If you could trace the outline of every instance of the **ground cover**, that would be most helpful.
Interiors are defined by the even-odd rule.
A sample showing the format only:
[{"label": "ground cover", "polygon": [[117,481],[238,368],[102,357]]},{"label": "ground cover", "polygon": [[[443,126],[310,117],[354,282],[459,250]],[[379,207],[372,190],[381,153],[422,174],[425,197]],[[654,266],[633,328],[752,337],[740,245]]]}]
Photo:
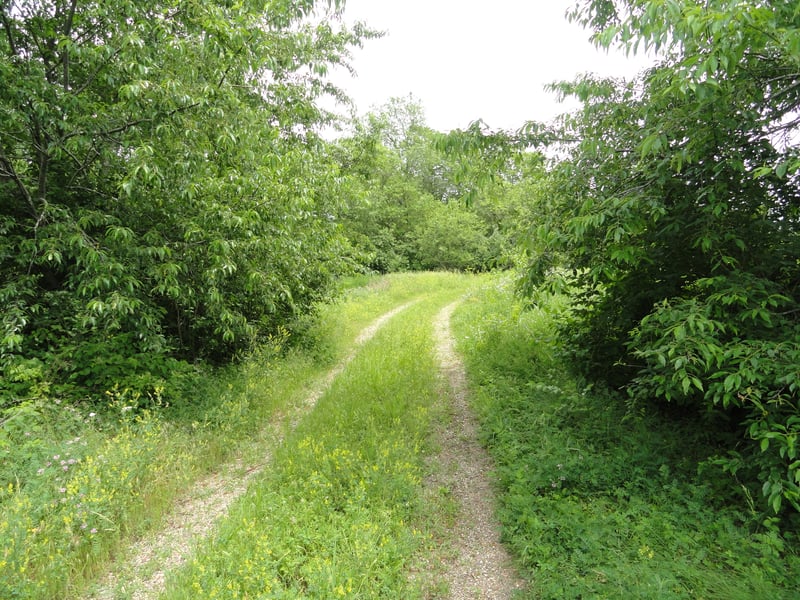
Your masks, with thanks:
[{"label": "ground cover", "polygon": [[0,425],[0,450],[2,457],[0,496],[0,597],[38,599],[79,595],[87,583],[106,569],[109,561],[123,558],[132,540],[157,527],[178,496],[224,460],[237,457],[249,464],[273,445],[274,439],[252,439],[272,416],[304,398],[312,384],[346,353],[360,329],[391,307],[442,283],[434,277],[419,277],[412,286],[401,276],[382,279],[379,284],[351,289],[335,306],[321,308],[318,320],[297,326],[302,342],[287,352],[283,336],[254,352],[249,360],[227,371],[195,376],[185,395],[168,406],[157,390],[147,398],[114,388],[102,399],[87,399],[83,404],[67,404],[45,394],[25,413],[17,413],[13,421]]},{"label": "ground cover", "polygon": [[614,393],[585,387],[569,374],[559,357],[553,334],[553,319],[558,310],[558,297],[526,311],[513,296],[510,281],[500,278],[469,298],[454,316],[454,326],[466,364],[482,424],[482,436],[497,466],[500,512],[505,537],[531,585],[525,598],[717,598],[722,599],[797,598],[800,591],[800,565],[797,536],[791,530],[780,535],[769,521],[721,492],[729,486],[719,478],[726,477],[709,464],[698,472],[697,464],[717,452],[694,419],[652,414],[648,409],[632,414]]},{"label": "ground cover", "polygon": [[430,412],[440,386],[430,323],[435,310],[464,292],[469,278],[438,275],[439,291],[429,290],[424,298],[392,319],[364,347],[319,400],[316,407],[286,438],[273,460],[221,523],[217,535],[168,584],[164,599],[205,597],[324,598],[349,597],[420,598],[427,583],[424,577],[408,577],[417,552],[432,540],[424,526],[424,514],[432,507],[420,505],[429,435],[435,415]]},{"label": "ground cover", "polygon": [[438,417],[432,409],[441,386],[430,323],[436,310],[461,295],[474,280],[464,276],[437,275],[438,290],[429,289],[422,299],[392,319],[358,354],[319,400],[314,410],[289,433],[269,465],[224,518],[215,537],[186,566],[168,581],[165,600],[202,597],[237,598],[251,597],[272,598],[420,598],[431,583],[424,575],[409,577],[419,551],[432,543],[433,536],[425,525],[435,507],[421,500],[431,428]]}]

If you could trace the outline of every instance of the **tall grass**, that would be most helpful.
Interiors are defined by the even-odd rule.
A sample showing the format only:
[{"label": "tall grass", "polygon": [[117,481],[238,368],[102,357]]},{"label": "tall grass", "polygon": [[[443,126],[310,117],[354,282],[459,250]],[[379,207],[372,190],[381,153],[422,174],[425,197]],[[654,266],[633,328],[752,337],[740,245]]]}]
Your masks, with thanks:
[{"label": "tall grass", "polygon": [[719,493],[726,485],[719,477],[728,477],[709,467],[698,471],[698,464],[718,452],[700,424],[689,416],[658,414],[649,409],[632,415],[617,393],[585,386],[571,377],[559,357],[552,329],[560,298],[526,310],[513,297],[508,280],[498,279],[470,298],[454,319],[482,423],[482,435],[497,465],[503,535],[531,582],[527,598],[642,598],[791,599],[800,597],[800,545],[794,533],[779,534],[767,526],[756,526],[748,509]]},{"label": "tall grass", "polygon": [[[410,578],[407,573],[417,550],[430,542],[430,535],[418,526],[428,508],[420,503],[427,445],[433,417],[431,413],[440,384],[433,348],[431,321],[436,310],[462,293],[469,279],[439,275],[431,279],[423,300],[394,317],[360,352],[320,400],[313,412],[290,433],[269,467],[230,512],[213,541],[173,578],[164,597],[168,600],[203,598],[421,598],[423,581]],[[425,281],[424,277],[412,278],[416,291]]]},{"label": "tall grass", "polygon": [[[177,374],[169,389],[184,389],[183,394],[168,396],[157,389],[145,397],[125,389],[110,389],[104,398],[94,398],[72,406],[42,391],[40,399],[15,412],[12,420],[0,419],[0,598],[44,599],[77,597],[88,582],[105,569],[109,559],[123,555],[129,540],[156,526],[180,493],[220,462],[244,453],[254,456],[274,442],[255,435],[275,414],[302,400],[317,380],[348,352],[356,335],[366,324],[396,305],[412,298],[464,284],[457,276],[427,275],[418,277],[400,276],[370,280],[366,285],[347,289],[335,305],[320,307],[316,317],[299,322],[290,335],[280,334],[254,351],[248,360],[222,371]],[[294,338],[288,347],[286,335]]]}]

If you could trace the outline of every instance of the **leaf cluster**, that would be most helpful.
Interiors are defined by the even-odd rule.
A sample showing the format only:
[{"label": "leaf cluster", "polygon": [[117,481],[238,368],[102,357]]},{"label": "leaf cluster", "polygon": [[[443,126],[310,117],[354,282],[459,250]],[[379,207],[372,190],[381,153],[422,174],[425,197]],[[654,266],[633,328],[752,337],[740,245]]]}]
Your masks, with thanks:
[{"label": "leaf cluster", "polygon": [[627,388],[636,403],[661,399],[707,415],[721,415],[737,424],[748,443],[720,460],[729,471],[757,479],[772,510],[799,506],[800,463],[796,452],[798,401],[795,377],[798,354],[799,210],[796,117],[800,96],[797,84],[800,22],[797,10],[781,2],[603,1],[582,2],[572,16],[595,29],[595,42],[606,47],[616,43],[635,53],[640,44],[662,53],[658,64],[631,82],[586,77],[557,86],[561,93],[581,99],[584,109],[563,119],[560,151],[566,156],[550,175],[549,209],[533,234],[531,262],[527,271],[527,289],[532,290],[548,276],[559,277],[574,291],[571,312],[562,329],[584,374]]},{"label": "leaf cluster", "polygon": [[322,94],[342,95],[324,79],[329,65],[346,63],[349,49],[374,33],[360,26],[351,31],[338,22],[338,3],[280,2],[261,1],[188,3],[176,0],[77,3],[66,0],[25,1],[0,3],[0,243],[0,302],[5,307],[0,332],[0,407],[34,392],[33,382],[61,381],[101,389],[127,372],[149,375],[154,382],[173,367],[166,356],[224,362],[326,295],[331,281],[343,266],[338,258],[341,239],[331,219],[337,196],[336,166],[325,156],[314,130],[331,118],[316,102]]}]

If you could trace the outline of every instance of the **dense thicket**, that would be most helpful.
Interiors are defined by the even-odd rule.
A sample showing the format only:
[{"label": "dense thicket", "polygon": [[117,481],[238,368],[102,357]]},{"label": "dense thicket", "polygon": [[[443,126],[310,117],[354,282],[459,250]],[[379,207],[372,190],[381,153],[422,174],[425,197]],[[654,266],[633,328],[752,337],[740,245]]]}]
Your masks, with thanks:
[{"label": "dense thicket", "polygon": [[[493,180],[476,178],[477,168],[465,169],[463,163],[480,158],[456,151],[446,152],[439,147],[440,134],[426,125],[422,106],[411,97],[391,99],[388,103],[354,124],[352,135],[338,141],[335,152],[344,174],[348,177],[348,199],[337,216],[353,248],[353,258],[361,268],[380,273],[407,270],[450,270],[483,271],[512,264],[523,215],[528,213],[527,198],[512,190],[522,178],[522,170],[509,163],[498,169]],[[541,161],[531,161],[530,168],[541,167]]]},{"label": "dense thicket", "polygon": [[660,52],[659,64],[632,83],[587,78],[558,86],[559,92],[583,99],[583,110],[565,119],[560,133],[566,157],[551,174],[552,194],[544,199],[546,222],[538,232],[528,283],[533,283],[550,267],[566,264],[569,283],[577,290],[566,335],[586,373],[626,387],[637,401],[660,399],[735,420],[749,442],[728,450],[719,460],[729,471],[760,480],[765,497],[776,512],[788,504],[800,510],[800,458],[797,443],[800,426],[800,301],[800,241],[798,237],[800,158],[797,131],[800,102],[800,13],[794,3],[753,1],[635,0],[594,0],[581,3],[572,16],[594,29],[600,45],[620,44],[631,51],[642,45]]},{"label": "dense thicket", "polygon": [[371,33],[340,27],[333,2],[263,0],[192,2],[183,0],[88,2],[69,0],[0,1],[0,307],[0,407],[47,391],[147,384],[176,367],[168,356],[224,360],[324,295],[339,266],[339,236],[331,219],[338,192],[335,167],[320,149],[314,130],[328,118],[315,102],[322,93],[338,94],[323,78],[328,65],[345,62],[349,48]]}]

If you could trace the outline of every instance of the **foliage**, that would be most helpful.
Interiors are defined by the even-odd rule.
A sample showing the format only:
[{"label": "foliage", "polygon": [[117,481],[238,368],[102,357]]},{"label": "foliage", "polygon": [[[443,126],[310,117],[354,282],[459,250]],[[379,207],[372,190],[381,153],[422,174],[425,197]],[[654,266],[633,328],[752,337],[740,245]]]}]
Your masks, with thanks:
[{"label": "foliage", "polygon": [[340,270],[339,235],[330,219],[337,187],[336,170],[321,151],[313,129],[330,117],[314,105],[321,93],[340,94],[323,79],[328,66],[346,61],[348,48],[373,34],[359,25],[351,31],[336,24],[336,7],[331,5],[326,18],[313,20],[316,1],[277,3],[263,1],[186,3],[175,0],[77,3],[63,0],[0,3],[0,205],[0,300],[5,308],[0,335],[0,367],[3,373],[0,404],[16,403],[28,386],[63,380],[101,390],[119,374],[115,368],[96,374],[87,349],[114,356],[128,371],[151,372],[150,390],[172,366],[159,360],[173,351],[180,357],[224,361],[326,294],[332,278]]},{"label": "foliage", "polygon": [[731,490],[724,474],[708,467],[698,472],[697,464],[716,454],[718,440],[704,422],[653,406],[630,412],[624,405],[625,396],[571,377],[559,354],[555,322],[569,302],[567,297],[540,295],[535,309],[514,296],[511,278],[496,279],[473,296],[454,316],[454,325],[465,360],[484,439],[496,463],[503,534],[531,585],[525,598],[794,598],[800,591],[800,540],[797,536],[797,515],[787,519],[780,534],[773,520],[763,525],[746,489]]},{"label": "foliage", "polygon": [[486,236],[484,222],[476,214],[456,205],[441,204],[432,210],[425,223],[419,224],[416,231],[416,253],[419,267],[426,270],[462,270],[479,271],[485,269],[490,259],[489,241]]},{"label": "foliage", "polygon": [[583,110],[563,119],[560,136],[565,157],[552,172],[541,227],[535,231],[525,289],[532,290],[550,275],[564,277],[575,292],[572,312],[563,330],[584,373],[617,386],[626,386],[637,403],[659,399],[738,421],[751,444],[719,460],[730,472],[756,471],[769,506],[775,513],[788,506],[799,508],[800,465],[794,448],[798,415],[795,357],[799,354],[797,288],[800,277],[798,225],[798,179],[796,115],[800,102],[796,80],[800,53],[797,12],[783,2],[626,1],[582,2],[572,16],[595,29],[595,41],[601,45],[619,44],[634,52],[641,43],[660,51],[660,63],[631,83],[587,77],[555,86],[557,92],[583,100]]},{"label": "foliage", "polygon": [[512,216],[518,209],[509,206],[511,198],[519,198],[500,192],[501,183],[467,176],[460,163],[468,158],[456,152],[440,149],[439,135],[426,126],[421,105],[410,97],[391,99],[387,104],[354,125],[354,134],[350,137],[339,141],[336,151],[344,173],[349,175],[348,200],[338,215],[346,234],[356,251],[355,259],[368,269],[379,272],[407,270],[445,269],[477,271],[506,266],[511,262],[513,232],[518,223]]},{"label": "foliage", "polygon": [[275,424],[306,396],[308,381],[321,380],[332,365],[348,354],[359,331],[384,312],[421,294],[454,293],[467,283],[453,276],[424,274],[372,279],[344,294],[339,302],[323,307],[304,335],[315,341],[313,349],[276,336],[238,364],[193,376],[188,397],[168,405],[158,393],[149,396],[121,388],[111,391],[103,404],[89,407],[51,399],[24,402],[0,414],[0,597],[40,599],[86,597],[82,590],[132,540],[157,525],[178,494],[195,480],[230,458],[260,465],[279,439],[264,424]]},{"label": "foliage", "polygon": [[[4,598],[49,598],[59,596],[64,592],[64,587],[75,575],[75,567],[79,564],[91,566],[104,557],[115,540],[136,526],[138,512],[149,495],[159,493],[170,499],[189,470],[179,467],[181,463],[192,462],[187,448],[176,448],[167,455],[161,454],[170,431],[152,411],[137,412],[132,409],[136,399],[119,394],[112,398],[113,408],[120,420],[118,428],[105,438],[90,424],[101,418],[93,413],[87,415],[70,406],[56,407],[62,419],[68,421],[77,434],[67,440],[47,438],[37,426],[36,414],[17,415],[31,440],[20,439],[20,448],[2,448],[18,477],[12,478],[8,472],[2,472],[4,485],[0,499],[0,537],[3,541],[0,551],[0,592]],[[2,442],[13,440],[14,433],[4,429]],[[69,429],[62,424],[55,429],[58,434],[65,434]],[[26,477],[28,471],[35,468],[37,473]]]}]

